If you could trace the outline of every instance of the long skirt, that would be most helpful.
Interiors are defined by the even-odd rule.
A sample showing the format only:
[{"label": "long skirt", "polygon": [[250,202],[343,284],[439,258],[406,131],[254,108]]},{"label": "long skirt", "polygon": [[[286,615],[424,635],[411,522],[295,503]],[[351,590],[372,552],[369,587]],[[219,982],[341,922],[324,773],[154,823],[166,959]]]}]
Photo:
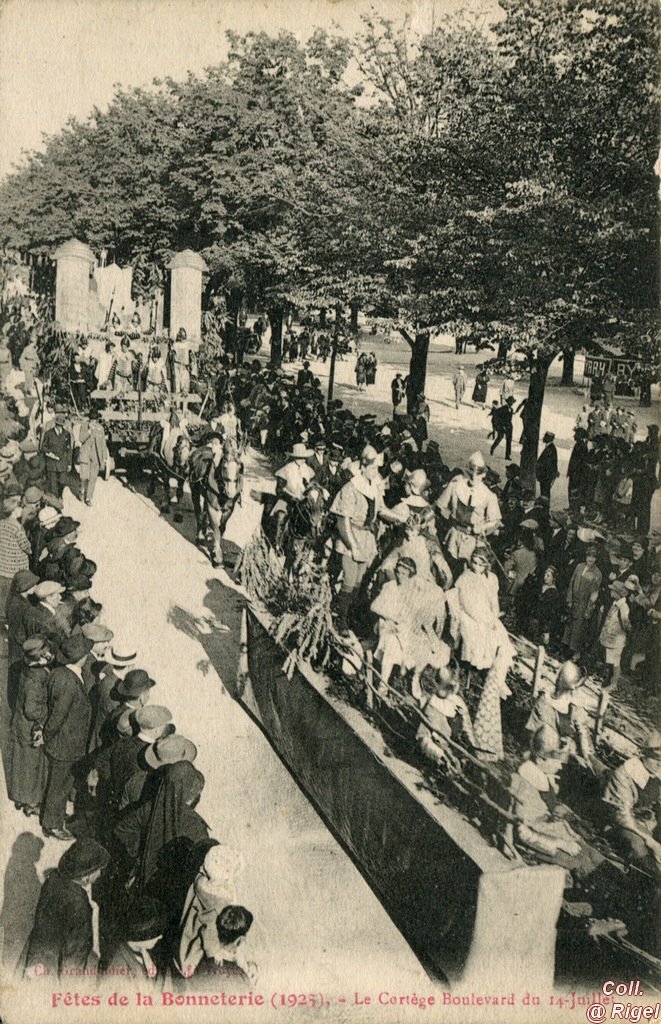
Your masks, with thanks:
[{"label": "long skirt", "polygon": [[10,757],[10,768],[7,780],[7,789],[10,800],[18,804],[33,807],[39,806],[42,801],[46,787],[47,775],[47,763],[42,748],[22,745],[16,737],[12,737]]},{"label": "long skirt", "polygon": [[478,756],[485,760],[495,761],[502,759],[504,755],[501,718],[501,685],[494,674],[489,673],[486,680],[473,725],[475,745],[478,750]]}]

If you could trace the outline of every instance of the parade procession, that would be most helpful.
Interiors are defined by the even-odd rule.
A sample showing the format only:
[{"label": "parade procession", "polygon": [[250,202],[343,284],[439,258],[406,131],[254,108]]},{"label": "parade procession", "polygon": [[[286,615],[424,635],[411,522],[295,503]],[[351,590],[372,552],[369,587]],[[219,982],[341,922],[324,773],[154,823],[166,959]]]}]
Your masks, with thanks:
[{"label": "parade procession", "polygon": [[282,3],[273,31],[228,32],[223,61],[146,88],[128,83],[0,179],[1,280],[0,317],[0,738],[6,793],[2,814],[1,1017],[59,1020],[62,1007],[116,1005],[125,984],[151,1007],[233,1007],[293,1019],[352,1020],[349,993],[365,1021],[406,1020],[410,1005],[454,1020],[476,993],[499,992],[512,1015],[491,1011],[472,1020],[526,1020],[531,999],[586,1016],[576,992],[602,991],[604,981],[638,979],[648,1003],[661,999],[661,350],[658,297],[660,13],[653,0],[542,3],[480,3],[482,23],[442,2],[426,29],[358,8],[355,27],[299,31]]}]

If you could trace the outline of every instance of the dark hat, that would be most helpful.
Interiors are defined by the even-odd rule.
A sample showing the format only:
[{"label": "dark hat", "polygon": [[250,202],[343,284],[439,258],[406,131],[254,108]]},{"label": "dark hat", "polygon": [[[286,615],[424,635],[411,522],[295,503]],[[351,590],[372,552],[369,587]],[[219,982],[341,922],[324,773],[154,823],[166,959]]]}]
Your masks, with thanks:
[{"label": "dark hat", "polygon": [[74,842],[61,857],[58,865],[60,872],[74,879],[80,879],[98,870],[102,870],[108,865],[110,858],[108,851],[94,839],[87,837],[82,837]]},{"label": "dark hat", "polygon": [[548,431],[544,433],[544,434],[542,439],[543,443],[549,443],[555,440],[555,435],[552,431]]},{"label": "dark hat", "polygon": [[35,587],[39,582],[39,577],[27,569],[25,570],[20,570],[15,574],[13,582],[15,591],[20,594],[23,594]]},{"label": "dark hat", "polygon": [[26,639],[22,646],[23,651],[26,657],[31,658],[36,658],[50,650],[47,639],[39,634],[36,634]]},{"label": "dark hat", "polygon": [[148,897],[142,897],[130,905],[123,923],[122,931],[127,942],[142,942],[162,936],[168,926],[170,918],[167,908],[161,901]]},{"label": "dark hat", "polygon": [[52,529],[52,536],[61,538],[66,536],[78,529],[81,523],[67,516],[63,516]]},{"label": "dark hat", "polygon": [[508,396],[506,399],[506,404],[514,404],[515,400],[516,399],[512,396]]},{"label": "dark hat", "polygon": [[184,737],[175,733],[158,740],[144,752],[145,762],[151,767],[156,769],[166,765],[186,761],[192,763],[197,755],[197,748],[191,741]]},{"label": "dark hat", "polygon": [[67,590],[72,591],[86,591],[90,589],[92,584],[90,578],[83,575],[76,574],[75,576],[72,576],[67,579]]},{"label": "dark hat", "polygon": [[93,642],[81,634],[74,634],[64,640],[60,646],[60,661],[65,664],[75,663],[90,652],[93,645]]},{"label": "dark hat", "polygon": [[147,672],[141,669],[133,669],[126,673],[123,679],[120,679],[115,688],[116,692],[121,696],[133,699],[137,697],[146,690],[151,688],[156,685],[155,681],[149,676]]}]

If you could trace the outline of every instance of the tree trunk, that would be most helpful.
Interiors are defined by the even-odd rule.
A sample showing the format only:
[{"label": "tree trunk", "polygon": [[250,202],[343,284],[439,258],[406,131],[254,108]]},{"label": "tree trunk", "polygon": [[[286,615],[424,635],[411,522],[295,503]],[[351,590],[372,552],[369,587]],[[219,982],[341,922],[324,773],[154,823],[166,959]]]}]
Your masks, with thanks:
[{"label": "tree trunk", "polygon": [[281,307],[276,307],[268,310],[267,314],[269,319],[271,330],[270,355],[270,363],[272,367],[279,368],[282,363],[282,334],[284,314],[284,309]]},{"label": "tree trunk", "polygon": [[350,317],[350,330],[352,334],[357,335],[359,328],[358,322],[359,304],[356,302],[352,302],[350,305],[351,316]]},{"label": "tree trunk", "polygon": [[536,487],[536,469],[539,444],[540,428],[546,382],[550,363],[550,359],[538,357],[533,364],[531,372],[526,410],[526,429],[523,441],[521,457],[521,473],[524,486],[535,493]]},{"label": "tree trunk", "polygon": [[335,318],[332,342],[331,354],[329,372],[327,400],[327,408],[333,398],[334,382],[336,359],[338,345],[341,313],[339,305],[335,307]]},{"label": "tree trunk", "polygon": [[416,333],[414,340],[409,342],[411,349],[411,354],[409,368],[409,380],[407,390],[407,414],[412,415],[417,400],[425,391],[427,363],[431,332],[429,330]]},{"label": "tree trunk", "polygon": [[573,348],[563,349],[562,357],[563,365],[561,384],[563,386],[573,386],[574,382],[574,371],[575,353]]}]

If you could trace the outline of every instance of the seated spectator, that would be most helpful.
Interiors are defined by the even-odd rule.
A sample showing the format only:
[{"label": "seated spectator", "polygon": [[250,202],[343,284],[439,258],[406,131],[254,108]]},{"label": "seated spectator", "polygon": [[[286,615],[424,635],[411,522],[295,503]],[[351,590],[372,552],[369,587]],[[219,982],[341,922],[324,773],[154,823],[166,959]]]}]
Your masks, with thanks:
[{"label": "seated spectator", "polygon": [[543,860],[560,864],[584,876],[593,872],[603,859],[596,851],[590,849],[564,819],[567,809],[559,802],[557,777],[563,765],[565,756],[560,744],[560,737],[549,725],[543,725],[534,734],[531,741],[531,755],[524,759],[512,777],[510,788],[513,798],[512,811],[520,819],[514,830],[515,837],[521,845],[535,852]]},{"label": "seated spectator", "polygon": [[470,714],[465,702],[459,693],[459,682],[448,667],[438,670],[436,685],[433,692],[423,707],[424,721],[420,723],[416,736],[418,747],[425,756],[437,764],[450,764],[456,766],[457,762],[446,740],[451,739],[459,743],[464,736],[473,747],[474,737]]},{"label": "seated spectator", "polygon": [[642,749],[640,755],[629,758],[607,777],[603,798],[610,826],[612,839],[625,858],[632,863],[657,875],[661,874],[661,753],[661,736],[654,734]]}]

